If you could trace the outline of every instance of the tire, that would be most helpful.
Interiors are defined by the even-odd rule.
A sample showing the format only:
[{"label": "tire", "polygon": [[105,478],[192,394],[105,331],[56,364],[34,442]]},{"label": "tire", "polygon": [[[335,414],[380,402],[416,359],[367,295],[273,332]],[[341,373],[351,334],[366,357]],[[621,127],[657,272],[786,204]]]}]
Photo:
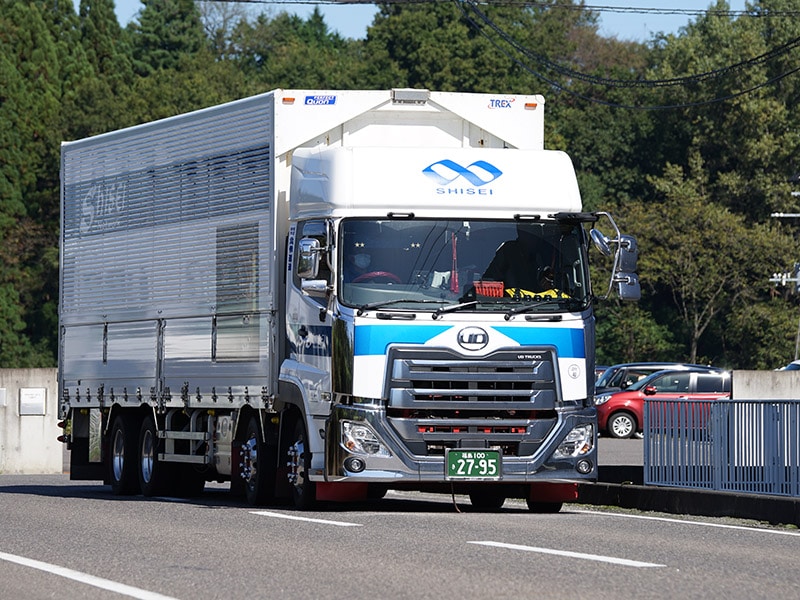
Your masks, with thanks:
[{"label": "tire", "polygon": [[635,419],[630,413],[624,412],[617,412],[610,417],[607,424],[607,429],[610,436],[619,439],[624,439],[632,437],[637,432],[637,424]]},{"label": "tire", "polygon": [[178,497],[185,498],[195,498],[203,494],[206,481],[204,473],[197,470],[196,466],[189,463],[185,465],[175,465],[174,473],[178,476],[175,479],[177,483],[175,493]]},{"label": "tire", "polygon": [[132,419],[130,414],[117,414],[112,424],[109,440],[108,475],[112,493],[116,495],[132,495],[139,492],[139,484],[137,472],[137,462],[138,454],[137,443],[138,439],[137,420]]},{"label": "tire", "polygon": [[527,505],[530,512],[540,514],[547,514],[558,513],[561,509],[563,505],[563,502],[537,502],[527,498]]},{"label": "tire", "polygon": [[295,508],[299,510],[311,510],[316,504],[316,484],[308,479],[311,463],[311,454],[307,447],[307,438],[302,418],[298,417],[293,429],[293,433],[287,453],[287,463],[289,467],[289,480],[292,487],[292,497]]},{"label": "tire", "polygon": [[472,507],[478,510],[485,511],[499,511],[505,502],[506,496],[502,491],[493,487],[487,487],[487,488],[470,492],[469,496]]},{"label": "tire", "polygon": [[[247,503],[253,506],[262,506],[273,500],[275,492],[276,472],[276,458],[263,441],[261,430],[260,421],[257,415],[251,415],[248,421],[241,449],[241,462],[238,475],[244,482],[244,495]],[[236,491],[240,484],[232,482],[232,491]]]},{"label": "tire", "polygon": [[161,462],[158,458],[158,454],[163,448],[163,443],[159,439],[155,421],[153,415],[149,415],[143,420],[140,430],[138,440],[138,478],[139,486],[143,495],[149,497],[168,493],[168,485],[175,479],[171,476],[172,464]]},{"label": "tire", "polygon": [[379,500],[384,498],[388,491],[388,485],[376,483],[368,484],[367,497],[368,500]]}]

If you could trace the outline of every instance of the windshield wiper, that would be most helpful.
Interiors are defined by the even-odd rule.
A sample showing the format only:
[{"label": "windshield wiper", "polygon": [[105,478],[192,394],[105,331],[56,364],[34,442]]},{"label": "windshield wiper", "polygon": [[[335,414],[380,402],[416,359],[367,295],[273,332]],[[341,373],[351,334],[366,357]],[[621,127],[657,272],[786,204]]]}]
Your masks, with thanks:
[{"label": "windshield wiper", "polygon": [[504,316],[505,320],[510,320],[511,317],[515,315],[533,311],[547,305],[553,305],[558,306],[560,302],[566,300],[572,303],[577,302],[575,299],[567,298],[551,298],[553,299],[541,300],[537,300],[527,304],[509,309]]},{"label": "windshield wiper", "polygon": [[442,304],[445,300],[427,300],[411,298],[401,298],[399,299],[387,300],[370,303],[359,306],[357,310],[357,316],[362,316],[365,311],[383,307],[399,303],[415,303],[426,304],[431,303]]},{"label": "windshield wiper", "polygon": [[446,313],[453,312],[466,308],[474,306],[478,304],[477,300],[470,301],[438,308],[437,310],[433,312],[432,317],[434,320],[438,319],[441,315]]}]

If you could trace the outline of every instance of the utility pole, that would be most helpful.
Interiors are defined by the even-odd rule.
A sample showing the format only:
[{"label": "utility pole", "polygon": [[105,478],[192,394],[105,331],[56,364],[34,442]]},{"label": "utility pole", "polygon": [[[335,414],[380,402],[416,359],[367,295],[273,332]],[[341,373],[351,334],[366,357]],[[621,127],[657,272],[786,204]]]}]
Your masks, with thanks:
[{"label": "utility pole", "polygon": [[[777,273],[773,273],[773,276],[768,280],[772,283],[786,287],[788,283],[791,285],[790,292],[792,295],[800,294],[800,262],[795,262],[791,272]],[[794,360],[798,360],[800,353],[800,320],[799,318],[795,344]],[[800,218],[800,213],[772,213],[770,216],[774,218]],[[792,197],[800,197],[800,191],[791,191]],[[798,176],[796,174],[790,181],[797,180]]]}]

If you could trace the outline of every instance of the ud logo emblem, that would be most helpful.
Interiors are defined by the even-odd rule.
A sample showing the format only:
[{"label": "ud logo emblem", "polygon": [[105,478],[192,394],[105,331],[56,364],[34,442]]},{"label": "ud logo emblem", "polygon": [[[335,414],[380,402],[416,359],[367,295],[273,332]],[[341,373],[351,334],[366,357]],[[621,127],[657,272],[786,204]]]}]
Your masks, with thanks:
[{"label": "ud logo emblem", "polygon": [[457,341],[459,345],[466,350],[473,351],[480,350],[487,346],[489,339],[488,333],[482,328],[472,326],[474,327],[467,327],[459,331],[457,337]]}]

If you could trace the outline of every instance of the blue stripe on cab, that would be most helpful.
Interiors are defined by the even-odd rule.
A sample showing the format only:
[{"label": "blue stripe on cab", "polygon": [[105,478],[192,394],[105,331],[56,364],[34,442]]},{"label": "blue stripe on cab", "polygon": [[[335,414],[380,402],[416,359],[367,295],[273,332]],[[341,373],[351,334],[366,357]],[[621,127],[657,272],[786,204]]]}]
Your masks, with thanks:
[{"label": "blue stripe on cab", "polygon": [[525,346],[534,346],[551,345],[556,347],[560,358],[586,358],[584,334],[584,328],[559,328],[525,327],[494,327],[495,330]]},{"label": "blue stripe on cab", "polygon": [[[447,325],[416,325],[359,325],[355,327],[354,355],[359,356],[385,354],[390,344],[424,344],[452,327]],[[513,340],[521,346],[556,346],[560,358],[585,358],[584,330],[580,328],[509,327],[493,327],[485,326],[490,335],[495,331]]]},{"label": "blue stripe on cab", "polygon": [[364,355],[381,355],[386,353],[389,344],[395,343],[406,344],[424,344],[432,338],[447,330],[450,326],[412,325],[385,325],[381,326],[367,325],[357,325],[355,329],[355,345],[354,352],[355,356]]}]

